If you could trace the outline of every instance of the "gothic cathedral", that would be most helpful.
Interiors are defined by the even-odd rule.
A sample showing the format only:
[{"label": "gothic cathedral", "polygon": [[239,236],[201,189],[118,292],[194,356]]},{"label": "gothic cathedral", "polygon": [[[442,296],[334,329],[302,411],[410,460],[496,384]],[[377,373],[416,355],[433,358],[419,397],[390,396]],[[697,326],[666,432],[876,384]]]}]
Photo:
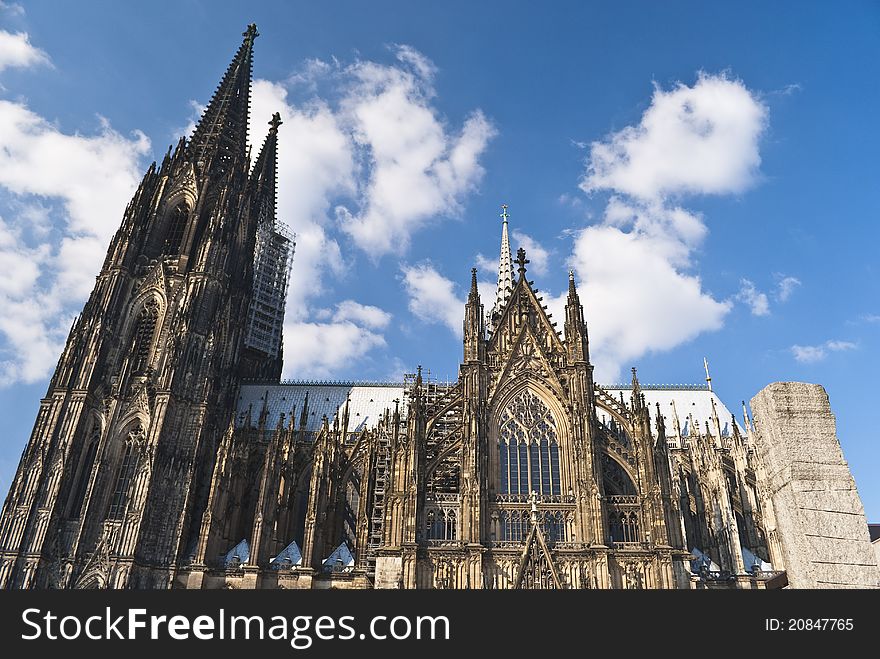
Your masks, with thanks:
[{"label": "gothic cathedral", "polygon": [[48,388],[0,517],[0,588],[453,588],[506,589],[663,588],[767,588],[787,579],[785,553],[752,422],[746,412],[739,423],[707,385],[645,387],[634,372],[630,383],[602,386],[593,381],[586,316],[571,273],[563,327],[559,332],[528,275],[526,253],[511,254],[504,208],[497,296],[487,313],[478,293],[475,269],[464,311],[463,357],[456,383],[438,383],[420,369],[400,383],[281,382],[281,326],[295,242],[275,213],[276,153],[280,119],[276,114],[254,163],[246,144],[255,28],[252,24],[194,132],[149,169],[124,213],[90,297],[74,323]]}]

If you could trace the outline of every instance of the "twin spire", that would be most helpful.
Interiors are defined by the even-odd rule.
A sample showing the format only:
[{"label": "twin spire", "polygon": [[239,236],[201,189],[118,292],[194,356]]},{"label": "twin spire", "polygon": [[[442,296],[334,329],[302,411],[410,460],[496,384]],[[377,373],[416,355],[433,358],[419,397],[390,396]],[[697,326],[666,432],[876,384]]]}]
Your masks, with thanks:
[{"label": "twin spire", "polygon": [[268,123],[270,128],[256,161],[250,179],[251,188],[259,205],[255,210],[258,223],[266,221],[274,222],[276,207],[277,136],[279,126],[283,123],[280,118],[280,114],[276,112]]}]

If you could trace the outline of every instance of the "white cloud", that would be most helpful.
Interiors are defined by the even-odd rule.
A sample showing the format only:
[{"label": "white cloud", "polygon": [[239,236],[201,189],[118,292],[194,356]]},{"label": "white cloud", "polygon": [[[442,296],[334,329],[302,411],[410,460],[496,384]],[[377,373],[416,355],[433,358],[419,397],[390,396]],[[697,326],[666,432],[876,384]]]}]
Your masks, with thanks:
[{"label": "white cloud", "polygon": [[91,289],[111,235],[120,222],[122,212],[143,173],[141,159],[149,150],[149,141],[140,131],[127,138],[114,130],[104,119],[95,135],[67,134],[20,103],[0,100],[0,184],[7,206],[19,211],[0,223],[0,308],[4,310],[0,324],[0,386],[18,381],[33,382],[45,377],[56,361],[73,316]]},{"label": "white cloud", "polygon": [[856,344],[851,342],[838,340],[829,340],[822,344],[809,346],[796,345],[792,345],[790,349],[796,361],[803,363],[815,363],[823,360],[828,357],[830,352],[837,352],[853,350],[857,348]]},{"label": "white cloud", "polygon": [[51,61],[47,53],[31,44],[27,33],[23,32],[15,33],[0,30],[0,71],[13,67],[24,68],[40,65],[51,66]]},{"label": "white cloud", "polygon": [[[575,268],[581,281],[581,297],[590,327],[591,353],[599,378],[608,381],[618,379],[621,368],[647,352],[671,349],[703,332],[720,329],[732,303],[716,299],[704,289],[695,267],[694,251],[699,248],[708,232],[704,216],[682,207],[676,200],[687,195],[738,193],[755,182],[760,164],[759,141],[767,122],[767,108],[739,81],[701,73],[692,87],[680,83],[668,92],[656,86],[651,103],[639,122],[590,145],[589,161],[579,186],[587,193],[611,192],[602,221],[576,234],[570,265]],[[753,310],[761,311],[761,299],[757,296]]]},{"label": "white cloud", "polygon": [[[586,228],[576,239],[572,262],[580,277],[579,292],[589,327],[592,359],[596,366],[598,380],[617,381],[622,366],[627,366],[640,356],[651,351],[668,350],[695,337],[702,332],[719,329],[731,305],[727,302],[718,301],[702,290],[700,277],[679,272],[657,247],[653,239],[637,232],[626,232],[610,225]],[[562,297],[556,304],[556,313],[561,314]]]},{"label": "white cloud", "polygon": [[701,73],[693,88],[680,83],[668,92],[656,85],[651,103],[637,126],[629,126],[602,141],[591,143],[589,165],[580,186],[587,192],[610,189],[644,200],[679,194],[721,194],[741,192],[754,182],[760,163],[758,142],[767,122],[767,109],[740,81]]},{"label": "white cloud", "polygon": [[325,378],[354,361],[363,358],[370,350],[387,345],[384,337],[368,328],[349,321],[327,323],[297,322],[286,323],[284,333],[284,346],[285,372],[290,372],[299,378]]},{"label": "white cloud", "polygon": [[478,253],[475,258],[477,267],[481,270],[497,276],[499,268],[499,258],[490,258],[485,256],[481,253]]},{"label": "white cloud", "polygon": [[753,282],[748,279],[744,278],[740,280],[740,289],[736,297],[737,300],[742,302],[750,308],[752,315],[759,316],[765,316],[770,314],[769,303],[767,295],[756,288]]},{"label": "white cloud", "polygon": [[402,253],[408,248],[413,233],[436,216],[460,214],[465,194],[474,190],[483,174],[479,159],[496,130],[480,110],[470,113],[458,134],[449,134],[447,127],[430,104],[434,91],[429,83],[434,67],[425,57],[410,48],[400,47],[397,56],[411,66],[411,71],[369,62],[357,62],[346,70],[353,81],[342,103],[342,108],[365,167],[367,181],[358,193],[358,210],[342,204],[337,208],[338,220],[357,245],[376,259],[388,253]]},{"label": "white cloud", "polygon": [[437,71],[437,68],[432,61],[411,46],[405,44],[396,46],[396,56],[399,61],[407,65],[414,70],[418,77],[427,82],[431,82]]},{"label": "white cloud", "polygon": [[549,253],[542,245],[530,236],[518,230],[513,230],[512,236],[517,246],[514,251],[520,247],[524,248],[530,262],[529,267],[529,272],[539,276],[545,275],[548,269]]},{"label": "white cloud", "polygon": [[384,329],[389,323],[392,317],[391,314],[377,307],[358,303],[352,300],[347,300],[340,302],[337,306],[337,310],[334,316],[334,320],[338,322],[350,321],[361,324],[372,329]]},{"label": "white cloud", "polygon": [[464,300],[456,296],[454,283],[439,273],[431,263],[425,262],[414,266],[402,265],[403,283],[409,299],[408,308],[413,314],[424,322],[444,324],[460,339],[463,334]]},{"label": "white cloud", "polygon": [[801,285],[801,281],[795,277],[789,276],[777,275],[778,280],[776,296],[780,302],[784,302],[788,300],[796,288]]}]

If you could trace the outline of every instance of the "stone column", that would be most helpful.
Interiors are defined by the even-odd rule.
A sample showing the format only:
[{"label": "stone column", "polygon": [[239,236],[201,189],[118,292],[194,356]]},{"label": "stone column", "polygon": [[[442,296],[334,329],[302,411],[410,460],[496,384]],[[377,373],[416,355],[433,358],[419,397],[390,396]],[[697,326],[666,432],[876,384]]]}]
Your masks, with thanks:
[{"label": "stone column", "polygon": [[775,521],[775,528],[765,529],[778,537],[778,555],[771,556],[775,568],[786,569],[789,584],[795,588],[880,588],[880,573],[870,545],[863,505],[836,435],[835,421],[825,389],[819,385],[794,382],[777,382],[767,386],[751,400],[755,426],[754,445],[761,464],[758,476],[760,497],[769,503],[774,514],[765,518]]}]

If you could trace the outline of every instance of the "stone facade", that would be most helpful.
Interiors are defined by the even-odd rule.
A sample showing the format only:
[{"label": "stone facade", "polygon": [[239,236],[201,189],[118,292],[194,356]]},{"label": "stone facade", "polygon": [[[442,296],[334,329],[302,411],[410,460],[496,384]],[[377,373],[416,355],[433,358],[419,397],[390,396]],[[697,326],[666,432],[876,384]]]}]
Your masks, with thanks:
[{"label": "stone facade", "polygon": [[755,426],[754,445],[761,465],[759,483],[768,517],[767,530],[776,558],[775,564],[786,570],[791,586],[801,588],[880,588],[880,574],[868,533],[863,506],[836,435],[835,421],[826,391],[820,385],[790,382],[776,382],[766,387],[751,400]]},{"label": "stone facade", "polygon": [[[287,275],[290,241],[275,223],[275,158],[280,120],[276,114],[257,160],[251,164],[246,146],[252,53],[257,28],[251,26],[190,141],[183,138],[158,168],[152,165],[123,216],[90,299],[72,328],[0,516],[0,588],[426,588],[536,589],[593,588],[764,588],[783,583],[783,568],[792,585],[872,584],[857,527],[865,518],[835,438],[826,400],[804,385],[774,385],[756,398],[757,431],[744,413],[742,427],[707,385],[684,387],[642,386],[633,368],[631,383],[604,387],[594,381],[586,317],[572,273],[560,332],[528,275],[525,251],[511,257],[505,206],[497,293],[486,314],[473,271],[465,308],[462,358],[456,382],[438,383],[419,369],[397,385],[280,384],[282,298],[270,281]],[[817,569],[819,560],[835,562],[833,568]]]}]

